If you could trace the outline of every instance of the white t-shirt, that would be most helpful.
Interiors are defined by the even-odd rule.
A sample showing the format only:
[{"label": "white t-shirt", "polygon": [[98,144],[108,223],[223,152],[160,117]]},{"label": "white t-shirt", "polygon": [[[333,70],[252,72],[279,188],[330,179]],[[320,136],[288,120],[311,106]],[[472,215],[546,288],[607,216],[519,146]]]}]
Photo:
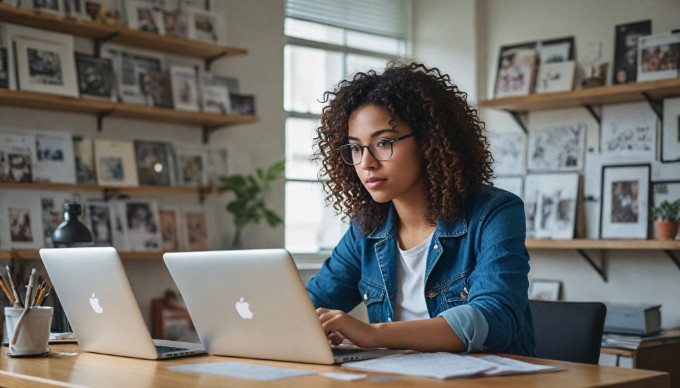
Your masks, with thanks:
[{"label": "white t-shirt", "polygon": [[397,280],[397,288],[395,312],[394,317],[396,321],[403,321],[429,318],[424,292],[424,282],[427,256],[434,232],[434,230],[422,243],[415,247],[408,250],[399,250]]}]

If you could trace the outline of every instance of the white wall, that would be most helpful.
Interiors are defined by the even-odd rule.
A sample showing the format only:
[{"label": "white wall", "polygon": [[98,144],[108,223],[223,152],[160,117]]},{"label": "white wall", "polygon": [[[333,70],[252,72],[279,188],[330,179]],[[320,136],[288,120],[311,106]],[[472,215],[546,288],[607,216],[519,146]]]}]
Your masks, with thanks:
[{"label": "white wall", "polygon": [[[469,0],[442,1],[438,0],[414,0],[414,51],[420,59],[432,66],[441,66],[454,72],[453,80],[458,80],[463,90],[471,84],[468,80],[477,79],[477,90],[469,95],[485,99],[492,98],[498,52],[501,45],[574,35],[576,47],[576,59],[588,42],[601,40],[604,58],[611,63],[613,57],[614,25],[652,18],[652,33],[660,33],[679,28],[680,2],[667,0],[477,0],[472,6]],[[680,271],[663,252],[629,251],[587,252],[597,260],[603,256],[609,280],[605,283],[576,251],[535,251],[530,252],[532,262],[531,279],[560,279],[563,283],[563,298],[567,300],[597,300],[634,303],[641,302],[662,304],[662,325],[667,328],[680,326],[680,302],[676,299],[680,292]],[[588,146],[597,145],[598,125],[584,109],[569,109],[528,114],[529,130],[553,123],[567,123],[582,122],[588,126]],[[520,127],[506,113],[488,110],[481,111],[489,131],[521,131]],[[677,169],[654,167],[653,175],[658,179],[679,179]],[[470,42],[478,42],[477,48],[469,48]],[[594,231],[590,228],[581,232],[591,235]],[[439,49],[449,50],[443,54]],[[439,36],[431,31],[440,31]],[[455,60],[455,68],[450,64]]]}]

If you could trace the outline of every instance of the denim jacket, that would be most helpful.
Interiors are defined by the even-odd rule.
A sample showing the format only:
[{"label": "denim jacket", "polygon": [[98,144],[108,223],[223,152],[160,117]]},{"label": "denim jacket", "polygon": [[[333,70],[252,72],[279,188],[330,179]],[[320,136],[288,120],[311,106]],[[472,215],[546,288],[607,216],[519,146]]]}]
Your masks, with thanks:
[{"label": "denim jacket", "polygon": [[[525,219],[523,202],[517,196],[500,189],[485,185],[467,198],[462,218],[452,223],[438,221],[428,253],[425,276],[425,299],[430,317],[443,317],[466,346],[468,352],[498,352],[534,356],[534,340],[532,319],[528,303],[528,284],[529,258],[525,243]],[[307,290],[315,306],[349,311],[362,301],[366,305],[370,323],[387,322],[392,320],[396,298],[398,249],[397,234],[397,215],[392,205],[384,224],[367,235],[361,233],[360,227],[353,223],[318,273],[308,283]]]}]

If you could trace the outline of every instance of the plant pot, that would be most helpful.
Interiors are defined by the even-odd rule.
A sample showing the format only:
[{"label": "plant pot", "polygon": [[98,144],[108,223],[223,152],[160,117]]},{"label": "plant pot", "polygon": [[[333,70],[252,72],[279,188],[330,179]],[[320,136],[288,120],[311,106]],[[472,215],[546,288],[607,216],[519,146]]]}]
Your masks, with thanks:
[{"label": "plant pot", "polygon": [[680,221],[663,220],[655,222],[655,226],[657,238],[663,240],[674,240],[678,233],[680,225]]}]

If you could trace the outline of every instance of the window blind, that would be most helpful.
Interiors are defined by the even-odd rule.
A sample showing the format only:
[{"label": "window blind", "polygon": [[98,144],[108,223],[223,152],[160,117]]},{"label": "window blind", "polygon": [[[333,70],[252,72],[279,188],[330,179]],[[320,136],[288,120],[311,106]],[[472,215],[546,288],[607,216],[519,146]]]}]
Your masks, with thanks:
[{"label": "window blind", "polygon": [[406,39],[408,28],[407,24],[408,16],[408,0],[286,0],[286,13],[287,17],[298,19],[351,30],[402,39]]}]

